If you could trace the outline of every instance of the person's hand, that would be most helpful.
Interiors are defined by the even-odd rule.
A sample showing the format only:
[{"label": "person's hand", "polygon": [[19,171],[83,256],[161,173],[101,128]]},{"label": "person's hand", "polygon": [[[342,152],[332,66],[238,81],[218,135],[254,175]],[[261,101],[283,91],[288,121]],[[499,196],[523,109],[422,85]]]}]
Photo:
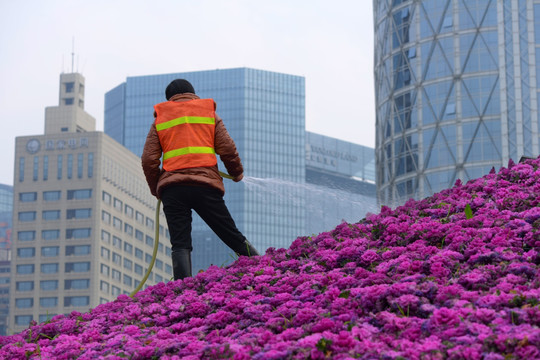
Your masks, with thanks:
[{"label": "person's hand", "polygon": [[240,175],[234,178],[233,179],[234,182],[238,182],[242,180],[243,178],[243,174],[240,174]]}]

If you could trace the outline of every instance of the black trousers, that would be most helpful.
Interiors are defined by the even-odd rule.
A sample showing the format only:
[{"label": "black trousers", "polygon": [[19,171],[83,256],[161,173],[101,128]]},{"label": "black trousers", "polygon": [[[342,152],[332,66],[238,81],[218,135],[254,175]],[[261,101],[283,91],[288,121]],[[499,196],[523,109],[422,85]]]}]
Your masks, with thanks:
[{"label": "black trousers", "polygon": [[237,253],[242,254],[246,253],[246,238],[237,228],[235,223],[223,199],[221,192],[216,189],[208,187],[183,185],[171,185],[162,190],[161,197],[163,208],[167,221],[171,238],[172,252],[175,252],[181,249],[186,249],[193,250],[191,233],[192,229],[192,208],[199,215],[224,243]]}]

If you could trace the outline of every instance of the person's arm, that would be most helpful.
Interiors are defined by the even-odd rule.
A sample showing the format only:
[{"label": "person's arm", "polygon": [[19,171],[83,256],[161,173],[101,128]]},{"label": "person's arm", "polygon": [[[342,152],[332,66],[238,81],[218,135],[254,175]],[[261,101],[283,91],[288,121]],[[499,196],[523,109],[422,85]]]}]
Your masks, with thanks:
[{"label": "person's arm", "polygon": [[216,125],[214,145],[216,151],[227,170],[228,174],[232,176],[235,183],[243,179],[243,166],[235,144],[233,140],[230,136],[221,118],[216,115]]},{"label": "person's arm", "polygon": [[162,171],[161,166],[162,149],[156,129],[153,123],[148,133],[141,158],[142,167],[150,190],[153,195],[159,198],[157,191],[157,185]]}]

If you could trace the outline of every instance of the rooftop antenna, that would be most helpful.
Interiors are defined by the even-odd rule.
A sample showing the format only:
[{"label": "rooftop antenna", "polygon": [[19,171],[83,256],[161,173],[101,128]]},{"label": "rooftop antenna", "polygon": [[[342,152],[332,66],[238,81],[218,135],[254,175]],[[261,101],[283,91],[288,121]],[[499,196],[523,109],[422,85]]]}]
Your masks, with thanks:
[{"label": "rooftop antenna", "polygon": [[74,36],[72,39],[72,55],[71,53],[72,57],[72,71],[71,71],[73,74],[74,70]]}]

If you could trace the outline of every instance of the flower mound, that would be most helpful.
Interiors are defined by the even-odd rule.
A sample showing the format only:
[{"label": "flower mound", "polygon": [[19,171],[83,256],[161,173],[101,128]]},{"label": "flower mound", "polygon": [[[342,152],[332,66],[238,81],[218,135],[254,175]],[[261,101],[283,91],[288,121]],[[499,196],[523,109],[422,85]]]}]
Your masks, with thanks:
[{"label": "flower mound", "polygon": [[0,339],[0,357],[12,359],[43,358],[70,359],[188,359],[211,358],[244,359],[492,359],[540,359],[540,230],[540,162],[539,158],[508,166],[464,185],[458,181],[454,187],[420,201],[410,201],[395,210],[383,207],[379,215],[369,215],[357,224],[343,223],[331,232],[296,239],[289,249],[269,249],[263,257],[242,257],[227,268],[212,267],[192,278],[151,287],[131,298],[123,295],[113,302],[98,306],[87,313],[56,316],[47,323],[35,324],[21,333]]}]

